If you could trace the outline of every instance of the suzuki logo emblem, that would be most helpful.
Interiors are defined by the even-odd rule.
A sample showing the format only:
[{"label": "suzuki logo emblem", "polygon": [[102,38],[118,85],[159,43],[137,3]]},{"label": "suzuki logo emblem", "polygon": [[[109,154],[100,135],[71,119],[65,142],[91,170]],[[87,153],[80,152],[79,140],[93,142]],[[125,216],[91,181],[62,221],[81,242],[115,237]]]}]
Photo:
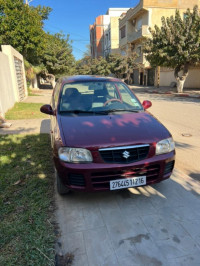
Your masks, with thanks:
[{"label": "suzuki logo emblem", "polygon": [[130,153],[128,151],[124,151],[123,153],[123,157],[127,159],[130,157]]}]

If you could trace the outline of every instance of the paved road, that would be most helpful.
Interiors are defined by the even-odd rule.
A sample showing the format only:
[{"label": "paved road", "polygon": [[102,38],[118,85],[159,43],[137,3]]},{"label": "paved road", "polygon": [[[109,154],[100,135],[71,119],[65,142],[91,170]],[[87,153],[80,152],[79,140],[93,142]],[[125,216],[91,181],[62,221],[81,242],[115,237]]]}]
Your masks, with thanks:
[{"label": "paved road", "polygon": [[184,265],[197,266],[200,262],[200,229],[199,225],[200,217],[200,186],[199,182],[194,180],[176,169],[171,179],[155,185],[141,188],[112,192],[92,194],[86,193],[75,193],[62,197],[56,194],[56,199],[58,208],[56,214],[61,230],[61,236],[60,238],[61,248],[60,252],[64,255],[67,253],[74,255],[74,261],[72,265],[79,266],[99,266],[103,265],[114,266],[131,266],[150,265],[157,266],[162,265],[171,266]]},{"label": "paved road", "polygon": [[[57,207],[56,214],[61,233],[57,250],[63,254],[74,254],[73,266],[98,266],[105,265],[112,266],[157,265],[175,266],[180,265],[189,266],[196,266],[200,264],[200,183],[179,170],[175,170],[171,179],[158,184],[141,188],[112,192],[94,194],[86,193],[73,193],[62,198],[56,193],[56,203]],[[140,99],[151,99],[154,106],[149,110],[158,117],[171,131],[177,144],[177,162],[176,166],[182,168],[185,172],[189,172],[190,176],[195,177],[200,173],[198,164],[199,158],[199,143],[200,107],[199,101],[169,98],[162,96],[148,95],[137,92]],[[33,123],[33,120],[29,121],[14,122],[19,133],[30,133],[34,130],[41,133],[43,128],[48,129],[49,119]],[[192,137],[184,138],[181,133],[191,133]],[[39,98],[33,101],[42,101]],[[50,99],[46,97],[47,103]]]},{"label": "paved road", "polygon": [[[57,210],[56,216],[61,229],[60,246],[60,251],[64,256],[67,252],[74,254],[74,260],[73,265],[95,266],[108,265],[108,266],[159,265],[175,266],[180,265],[189,266],[187,265],[196,266],[200,264],[200,183],[179,170],[175,170],[171,179],[155,185],[142,188],[126,190],[115,192],[92,194],[82,194],[76,193],[63,197],[56,194]],[[177,161],[176,166],[187,172],[193,177],[198,178],[199,170],[198,160],[199,156],[199,142],[200,108],[199,101],[192,99],[166,98],[166,96],[145,95],[141,93],[137,93],[141,100],[146,99],[152,100],[154,106],[149,110],[160,119],[169,129],[172,133],[176,142],[177,150]],[[192,135],[191,137],[183,137],[181,133],[188,133]]]},{"label": "paved road", "polygon": [[[200,100],[196,99],[186,98],[180,98],[168,96],[142,93],[137,89],[135,87],[136,94],[142,102],[145,99],[151,100],[153,104],[149,111],[159,119],[171,132],[176,143],[176,149],[177,153],[176,160],[176,168],[183,170],[187,174],[194,178],[198,179],[200,182]],[[181,134],[190,134],[190,137],[185,137]]]}]

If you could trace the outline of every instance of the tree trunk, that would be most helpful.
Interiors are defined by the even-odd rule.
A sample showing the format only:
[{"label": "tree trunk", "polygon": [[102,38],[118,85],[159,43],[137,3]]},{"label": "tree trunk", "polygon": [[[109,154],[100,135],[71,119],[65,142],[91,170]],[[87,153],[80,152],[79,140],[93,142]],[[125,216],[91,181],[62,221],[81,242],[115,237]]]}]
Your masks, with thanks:
[{"label": "tree trunk", "polygon": [[55,80],[55,76],[52,74],[47,74],[47,79],[50,84],[51,84],[52,88],[54,88],[56,83]]},{"label": "tree trunk", "polygon": [[183,80],[177,79],[177,91],[178,93],[182,93],[183,91],[185,80]]},{"label": "tree trunk", "polygon": [[[189,69],[189,64],[187,63],[183,66],[178,66],[175,68],[174,75],[176,79],[177,83],[177,91],[178,93],[182,93],[183,92],[184,84],[188,75]],[[179,72],[182,71],[183,71],[183,72],[182,76],[179,76]]]},{"label": "tree trunk", "polygon": [[33,90],[34,89],[38,89],[38,85],[37,76],[35,73],[34,78],[32,81]]}]

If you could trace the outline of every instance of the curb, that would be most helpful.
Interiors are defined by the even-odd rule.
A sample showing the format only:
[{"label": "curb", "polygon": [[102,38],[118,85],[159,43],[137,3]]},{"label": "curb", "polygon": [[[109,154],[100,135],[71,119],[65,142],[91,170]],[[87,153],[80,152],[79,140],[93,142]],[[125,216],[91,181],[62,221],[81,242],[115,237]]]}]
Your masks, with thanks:
[{"label": "curb", "polygon": [[155,94],[170,95],[171,97],[171,95],[175,97],[184,97],[191,98],[200,99],[200,95],[196,95],[183,93],[178,94],[180,93],[174,93],[170,91],[164,92],[159,91],[155,90],[145,90],[145,92]]}]

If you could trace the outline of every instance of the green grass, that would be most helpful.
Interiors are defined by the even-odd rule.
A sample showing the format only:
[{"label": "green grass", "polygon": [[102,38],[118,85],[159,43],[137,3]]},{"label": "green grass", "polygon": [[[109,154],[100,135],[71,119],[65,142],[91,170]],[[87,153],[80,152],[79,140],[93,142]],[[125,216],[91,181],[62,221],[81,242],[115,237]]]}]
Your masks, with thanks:
[{"label": "green grass", "polygon": [[54,244],[55,240],[52,215],[53,205],[53,198],[54,178],[53,165],[51,157],[50,140],[47,134],[35,135],[10,135],[0,136],[0,265],[4,265],[8,266],[13,265],[54,265]]},{"label": "green grass", "polygon": [[5,113],[5,118],[9,120],[27,119],[47,118],[48,118],[48,116],[40,112],[40,107],[44,104],[42,103],[23,103],[19,102],[21,103],[16,103],[12,109],[8,110],[6,114]]}]

